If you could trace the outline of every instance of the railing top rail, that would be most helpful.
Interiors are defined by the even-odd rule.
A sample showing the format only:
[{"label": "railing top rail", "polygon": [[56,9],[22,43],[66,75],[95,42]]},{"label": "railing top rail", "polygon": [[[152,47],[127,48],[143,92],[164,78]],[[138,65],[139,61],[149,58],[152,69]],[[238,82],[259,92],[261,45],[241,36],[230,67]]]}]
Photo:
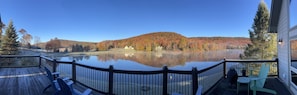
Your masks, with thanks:
[{"label": "railing top rail", "polygon": [[243,60],[239,59],[241,60],[237,59],[226,59],[223,61],[228,62],[277,62],[277,59],[273,60]]},{"label": "railing top rail", "polygon": [[0,55],[0,57],[4,58],[8,58],[21,57],[41,57],[38,55]]},{"label": "railing top rail", "polygon": [[75,65],[87,68],[96,70],[105,71],[109,71],[109,68],[101,68],[87,65],[82,64],[74,63]]},{"label": "railing top rail", "polygon": [[48,57],[44,56],[39,56],[42,58],[49,61],[53,61],[55,60]]},{"label": "railing top rail", "polygon": [[[68,61],[56,61],[57,63],[61,63],[72,64],[74,62]],[[76,64],[78,64],[77,62]]]},{"label": "railing top rail", "polygon": [[225,61],[223,60],[221,61],[217,64],[207,68],[201,69],[203,70],[198,70],[198,73],[201,73],[211,69],[218,66],[219,65],[223,64]]},{"label": "railing top rail", "polygon": [[118,73],[129,74],[142,74],[140,75],[147,74],[159,74],[163,73],[163,70],[147,71],[139,71],[133,70],[135,71],[131,70],[113,70],[114,73]]}]

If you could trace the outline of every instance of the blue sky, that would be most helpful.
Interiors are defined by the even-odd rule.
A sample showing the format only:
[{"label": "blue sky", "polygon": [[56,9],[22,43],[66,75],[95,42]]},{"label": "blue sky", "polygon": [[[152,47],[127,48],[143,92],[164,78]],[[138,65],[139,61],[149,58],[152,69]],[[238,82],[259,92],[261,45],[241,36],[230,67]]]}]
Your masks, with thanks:
[{"label": "blue sky", "polygon": [[[203,36],[210,37],[214,36],[233,37],[249,37],[248,30],[251,28],[256,11],[260,0],[1,0],[0,7],[0,12],[3,22],[6,24],[12,19],[17,30],[24,28],[31,35],[40,37],[42,42],[47,41],[55,37],[62,39],[67,39],[71,40],[84,41],[99,42],[105,40],[110,40],[121,39],[143,34],[152,32],[165,31],[175,32],[183,35],[187,37],[199,37]],[[265,0],[268,7],[270,9],[271,0]]]}]

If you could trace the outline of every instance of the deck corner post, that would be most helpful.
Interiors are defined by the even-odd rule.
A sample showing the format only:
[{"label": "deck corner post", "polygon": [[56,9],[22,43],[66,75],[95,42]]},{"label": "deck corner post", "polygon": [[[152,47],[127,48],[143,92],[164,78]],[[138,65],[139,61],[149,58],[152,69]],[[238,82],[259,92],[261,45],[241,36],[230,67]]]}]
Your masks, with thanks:
[{"label": "deck corner post", "polygon": [[55,58],[53,61],[53,72],[56,72],[57,60]]},{"label": "deck corner post", "polygon": [[74,82],[75,84],[76,80],[76,61],[74,59],[72,62],[72,79]]},{"label": "deck corner post", "polygon": [[113,69],[114,69],[112,65],[110,65],[109,68],[109,90],[108,95],[113,95]]},{"label": "deck corner post", "polygon": [[192,82],[193,90],[192,88],[193,95],[195,95],[197,91],[198,87],[198,72],[196,67],[193,67],[192,70]]},{"label": "deck corner post", "polygon": [[279,59],[277,58],[275,59],[277,66],[277,77],[280,78],[279,67]]},{"label": "deck corner post", "polygon": [[39,68],[41,68],[41,61],[42,59],[41,55],[39,55]]},{"label": "deck corner post", "polygon": [[165,66],[163,68],[163,95],[167,95],[167,90],[168,76],[168,68],[169,67]]},{"label": "deck corner post", "polygon": [[226,63],[226,59],[224,57],[223,64],[223,68],[224,78],[227,78],[227,73],[226,69],[227,69]]}]

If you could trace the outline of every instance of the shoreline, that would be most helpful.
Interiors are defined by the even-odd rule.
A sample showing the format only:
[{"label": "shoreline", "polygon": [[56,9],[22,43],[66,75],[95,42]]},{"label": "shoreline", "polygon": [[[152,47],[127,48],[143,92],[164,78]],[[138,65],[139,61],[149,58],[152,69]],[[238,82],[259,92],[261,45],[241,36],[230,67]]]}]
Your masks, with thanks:
[{"label": "shoreline", "polygon": [[174,51],[149,51],[151,52],[143,51],[128,50],[124,50],[116,49],[118,50],[101,51],[83,52],[47,52],[42,50],[26,49],[21,49],[20,51],[20,55],[33,55],[50,56],[60,56],[58,57],[65,56],[96,56],[102,54],[133,54],[131,55],[136,54],[149,53],[159,55],[177,55],[184,54],[182,55],[199,54],[214,54],[218,52],[225,52],[232,51],[236,52],[240,52],[244,51],[240,49],[222,50],[213,51],[197,52],[192,52]]}]

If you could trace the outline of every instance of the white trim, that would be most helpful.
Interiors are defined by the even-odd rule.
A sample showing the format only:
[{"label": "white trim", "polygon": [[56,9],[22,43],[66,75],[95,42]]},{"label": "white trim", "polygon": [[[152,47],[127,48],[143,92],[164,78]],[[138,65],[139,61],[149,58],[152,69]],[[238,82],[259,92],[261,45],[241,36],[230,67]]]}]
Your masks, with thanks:
[{"label": "white trim", "polygon": [[289,88],[291,92],[291,93],[296,95],[297,94],[296,90],[297,92],[297,88],[296,84],[291,81],[290,83],[290,87]]},{"label": "white trim", "polygon": [[[292,66],[291,65],[291,69],[290,67],[291,71],[292,71],[297,74],[297,68],[296,68]],[[290,71],[290,73],[291,73],[291,72]]]},{"label": "white trim", "polygon": [[26,77],[35,76],[40,75],[44,75],[46,73],[31,73],[33,74],[29,74],[15,75],[10,75],[4,76],[0,76],[0,79],[5,78],[13,78]]},{"label": "white trim", "polygon": [[292,88],[293,86],[295,90],[296,89],[297,91],[297,85],[296,87],[295,83],[291,82],[292,86]]},{"label": "white trim", "polygon": [[288,56],[288,61],[287,59],[288,63],[288,69],[289,69],[287,73],[289,74],[286,76],[288,78],[286,80],[289,87],[290,87],[291,82],[290,84],[291,80],[292,82],[291,76],[292,78],[291,74],[291,70],[293,70],[289,67],[291,67],[291,53],[290,38],[290,10],[289,11],[290,7],[289,4],[289,0],[283,0],[283,4],[284,2],[287,4],[285,4],[287,8],[286,9],[287,15],[286,13],[287,17],[287,24],[286,22],[287,26],[287,30],[288,28],[286,35],[287,33],[286,37],[289,37],[289,38],[287,38],[288,44],[287,43],[288,47],[287,45],[288,54],[287,52]]}]

